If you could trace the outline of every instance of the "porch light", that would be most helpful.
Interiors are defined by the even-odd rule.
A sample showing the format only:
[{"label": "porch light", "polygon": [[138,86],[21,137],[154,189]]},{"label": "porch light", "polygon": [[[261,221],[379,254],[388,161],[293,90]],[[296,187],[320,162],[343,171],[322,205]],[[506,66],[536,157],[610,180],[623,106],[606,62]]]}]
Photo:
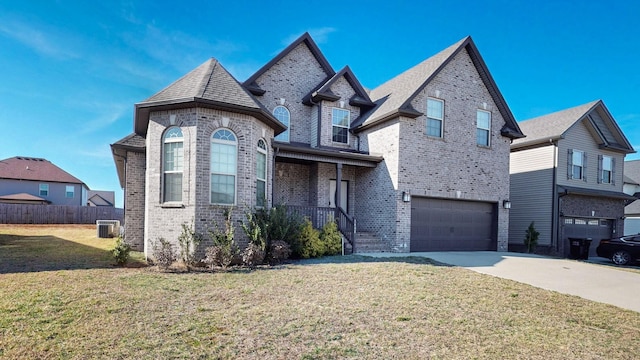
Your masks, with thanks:
[{"label": "porch light", "polygon": [[403,191],[402,196],[402,197],[403,202],[410,202],[411,200],[411,196],[410,192],[407,191]]},{"label": "porch light", "polygon": [[511,203],[510,200],[503,200],[503,208],[508,209],[512,208],[511,207]]}]

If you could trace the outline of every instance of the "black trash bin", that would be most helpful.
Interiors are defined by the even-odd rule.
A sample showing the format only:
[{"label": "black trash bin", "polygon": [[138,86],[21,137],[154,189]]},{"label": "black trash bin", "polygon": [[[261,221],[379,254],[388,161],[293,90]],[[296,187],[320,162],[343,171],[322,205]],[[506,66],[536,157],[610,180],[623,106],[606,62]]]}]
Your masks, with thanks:
[{"label": "black trash bin", "polygon": [[570,248],[569,258],[573,259],[582,260],[587,260],[589,255],[589,248],[591,244],[592,240],[591,238],[569,238]]}]

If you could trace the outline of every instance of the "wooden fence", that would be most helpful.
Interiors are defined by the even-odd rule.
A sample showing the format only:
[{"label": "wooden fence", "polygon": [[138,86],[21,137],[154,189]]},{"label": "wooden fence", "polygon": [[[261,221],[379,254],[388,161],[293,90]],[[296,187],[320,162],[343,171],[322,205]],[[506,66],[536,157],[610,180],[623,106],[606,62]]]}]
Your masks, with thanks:
[{"label": "wooden fence", "polygon": [[54,205],[9,204],[4,204],[0,203],[0,224],[95,224],[97,220],[119,220],[122,224],[124,220],[124,209],[109,207],[74,206]]}]

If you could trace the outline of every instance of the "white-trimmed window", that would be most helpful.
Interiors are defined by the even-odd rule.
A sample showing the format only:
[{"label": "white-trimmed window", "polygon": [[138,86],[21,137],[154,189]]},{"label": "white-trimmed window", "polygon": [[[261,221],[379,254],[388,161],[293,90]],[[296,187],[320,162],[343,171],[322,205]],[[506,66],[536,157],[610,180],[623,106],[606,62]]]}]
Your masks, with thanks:
[{"label": "white-trimmed window", "polygon": [[426,129],[426,133],[428,136],[442,138],[443,136],[444,105],[444,101],[432,98],[427,98],[427,112]]},{"label": "white-trimmed window", "polygon": [[275,140],[285,142],[290,142],[290,133],[289,129],[290,125],[290,112],[286,107],[282,106],[277,106],[273,111],[273,116],[286,126],[286,130],[275,137]]},{"label": "white-trimmed window", "polygon": [[235,203],[237,168],[237,139],[234,133],[227,129],[220,129],[213,133],[211,140],[211,161],[210,202],[213,204],[234,205]]},{"label": "white-trimmed window", "polygon": [[582,151],[573,149],[568,149],[568,178],[571,179],[582,180],[586,181],[586,153]]},{"label": "white-trimmed window", "polygon": [[339,143],[348,144],[348,132],[350,124],[350,111],[343,109],[336,108],[332,108],[332,141]]},{"label": "white-trimmed window", "polygon": [[170,127],[165,133],[163,137],[163,202],[178,202],[182,201],[182,186],[184,153],[183,148],[183,133],[179,127]]},{"label": "white-trimmed window", "polygon": [[67,185],[65,188],[65,197],[68,198],[74,198],[75,188],[74,186]]},{"label": "white-trimmed window", "polygon": [[48,196],[49,194],[49,184],[39,184],[39,196]]},{"label": "white-trimmed window", "polygon": [[264,207],[266,204],[266,192],[267,166],[267,150],[266,143],[263,139],[259,139],[257,146],[256,167],[256,207]]},{"label": "white-trimmed window", "polygon": [[609,156],[601,155],[599,160],[600,166],[600,182],[606,184],[613,184],[614,182],[613,178],[614,170],[614,159]]},{"label": "white-trimmed window", "polygon": [[491,118],[491,113],[487,111],[481,110],[477,110],[477,145],[489,147],[490,145],[490,140]]}]

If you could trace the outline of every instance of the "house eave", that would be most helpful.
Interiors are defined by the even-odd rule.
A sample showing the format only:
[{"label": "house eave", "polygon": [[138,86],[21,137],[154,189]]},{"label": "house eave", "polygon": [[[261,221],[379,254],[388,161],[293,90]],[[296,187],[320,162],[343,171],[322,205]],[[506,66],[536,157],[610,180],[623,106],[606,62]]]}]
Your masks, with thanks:
[{"label": "house eave", "polygon": [[[298,146],[282,142],[274,141],[272,145],[276,152],[276,157],[283,157],[296,158],[306,160],[317,159],[321,162],[337,163],[355,161],[352,165],[368,167],[376,167],[378,163],[382,162],[385,159],[381,156],[378,156],[347,151],[343,151],[339,149],[326,149],[314,148],[303,146]],[[296,154],[303,155],[310,155],[316,157],[314,158],[302,156],[300,157],[296,157]]]},{"label": "house eave", "polygon": [[399,109],[396,109],[380,117],[375,120],[368,123],[366,121],[361,125],[351,130],[355,133],[358,133],[365,130],[370,128],[376,125],[398,117],[405,117],[413,119],[423,115],[423,113],[416,111],[418,110],[407,108],[403,108]]},{"label": "house eave", "polygon": [[145,136],[148,126],[150,111],[162,111],[187,108],[192,107],[200,107],[240,113],[253,116],[273,128],[276,135],[286,130],[285,126],[276,120],[262,108],[256,108],[195,97],[190,98],[176,99],[161,101],[149,103],[140,103],[135,105],[135,121],[134,130],[138,135]]},{"label": "house eave", "polygon": [[557,190],[558,194],[563,195],[575,195],[588,196],[608,198],[614,199],[629,200],[634,200],[637,198],[622,192],[611,191],[591,189],[558,185]]}]

